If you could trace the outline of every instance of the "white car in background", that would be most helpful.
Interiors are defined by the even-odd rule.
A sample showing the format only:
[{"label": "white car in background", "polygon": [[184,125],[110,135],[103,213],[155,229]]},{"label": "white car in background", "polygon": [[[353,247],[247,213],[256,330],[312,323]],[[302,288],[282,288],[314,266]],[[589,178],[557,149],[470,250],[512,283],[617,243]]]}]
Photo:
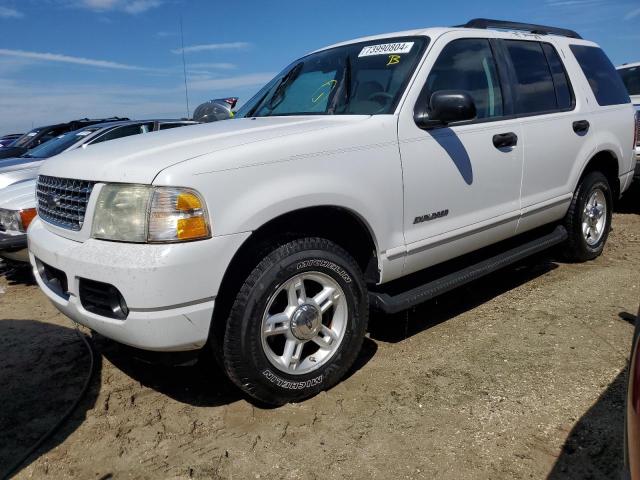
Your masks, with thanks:
[{"label": "white car in background", "polygon": [[[631,100],[635,107],[637,112],[636,115],[640,117],[640,62],[630,63],[620,65],[617,69],[629,93]],[[635,149],[637,162],[636,165],[634,179],[636,180],[640,179],[640,130],[636,134],[636,147]]]},{"label": "white car in background", "polygon": [[35,182],[40,166],[49,158],[61,153],[105,142],[140,134],[195,124],[199,122],[184,120],[129,120],[92,125],[72,132],[66,133],[31,150],[21,157],[0,160],[0,257],[11,261],[28,262],[26,229],[36,215]]},{"label": "white car in background", "polygon": [[36,201],[35,197],[36,179],[32,179],[17,183],[7,188],[0,190],[0,257],[6,260],[21,262],[29,262],[26,231],[29,225],[36,215]]}]

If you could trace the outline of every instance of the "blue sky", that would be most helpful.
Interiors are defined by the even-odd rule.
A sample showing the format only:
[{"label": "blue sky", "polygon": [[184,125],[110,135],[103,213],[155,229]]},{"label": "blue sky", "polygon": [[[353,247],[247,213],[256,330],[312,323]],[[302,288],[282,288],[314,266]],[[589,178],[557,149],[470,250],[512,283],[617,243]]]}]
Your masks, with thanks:
[{"label": "blue sky", "polygon": [[311,50],[339,41],[364,35],[415,28],[459,24],[473,17],[499,18],[560,26],[575,29],[585,37],[600,43],[615,64],[640,60],[640,2],[636,0],[554,0],[520,1],[512,0],[382,1],[290,0],[217,2],[213,0],[0,0],[0,133],[26,130],[32,126],[76,118],[117,115],[139,118],[184,116],[186,112],[178,19],[183,19],[191,110],[205,100],[221,96],[238,96],[245,100],[286,64]]}]

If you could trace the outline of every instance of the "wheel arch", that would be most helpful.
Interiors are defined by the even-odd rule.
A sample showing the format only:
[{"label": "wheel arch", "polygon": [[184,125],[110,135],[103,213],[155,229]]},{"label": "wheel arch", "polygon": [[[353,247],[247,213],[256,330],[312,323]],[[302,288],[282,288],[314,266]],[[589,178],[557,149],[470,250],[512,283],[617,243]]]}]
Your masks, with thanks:
[{"label": "wheel arch", "polygon": [[[210,332],[211,341],[218,343],[223,340],[225,323],[237,294],[244,281],[256,265],[268,252],[294,239],[310,236],[315,236],[329,239],[339,245],[352,255],[362,270],[367,283],[377,283],[380,278],[378,259],[378,244],[372,228],[358,213],[346,207],[333,205],[323,205],[296,209],[281,214],[265,222],[250,235],[237,250],[224,273],[216,299]],[[306,221],[312,217],[314,221]]]},{"label": "wheel arch", "polygon": [[612,189],[614,200],[618,199],[621,191],[621,187],[619,179],[620,165],[618,157],[612,150],[600,150],[592,155],[583,167],[577,183],[574,189],[575,190],[585,176],[589,173],[595,171],[599,171],[605,175]]}]

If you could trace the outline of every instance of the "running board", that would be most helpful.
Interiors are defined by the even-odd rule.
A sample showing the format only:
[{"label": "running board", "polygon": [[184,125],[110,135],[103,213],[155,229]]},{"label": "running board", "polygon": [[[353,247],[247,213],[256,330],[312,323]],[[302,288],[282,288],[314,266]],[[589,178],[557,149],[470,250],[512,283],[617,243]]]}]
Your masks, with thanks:
[{"label": "running board", "polygon": [[563,242],[568,238],[567,230],[562,226],[557,226],[552,232],[494,256],[409,290],[393,295],[381,292],[369,292],[369,298],[372,306],[388,314],[396,313],[424,302],[482,277]]}]

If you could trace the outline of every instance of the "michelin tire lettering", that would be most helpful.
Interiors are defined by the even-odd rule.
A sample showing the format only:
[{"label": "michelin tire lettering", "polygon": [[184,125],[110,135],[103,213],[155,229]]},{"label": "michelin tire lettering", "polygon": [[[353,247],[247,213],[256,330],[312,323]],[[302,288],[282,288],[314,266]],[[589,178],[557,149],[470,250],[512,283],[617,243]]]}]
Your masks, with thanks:
[{"label": "michelin tire lettering", "polygon": [[313,387],[321,384],[323,379],[323,375],[320,375],[312,379],[298,382],[286,380],[276,375],[268,369],[266,369],[262,372],[267,380],[281,388],[292,390],[301,390]]},{"label": "michelin tire lettering", "polygon": [[310,267],[323,267],[331,270],[337,273],[345,282],[350,283],[352,280],[348,273],[340,267],[334,263],[326,260],[314,259],[316,260],[308,260],[301,262],[297,264],[297,270],[298,270]]}]

